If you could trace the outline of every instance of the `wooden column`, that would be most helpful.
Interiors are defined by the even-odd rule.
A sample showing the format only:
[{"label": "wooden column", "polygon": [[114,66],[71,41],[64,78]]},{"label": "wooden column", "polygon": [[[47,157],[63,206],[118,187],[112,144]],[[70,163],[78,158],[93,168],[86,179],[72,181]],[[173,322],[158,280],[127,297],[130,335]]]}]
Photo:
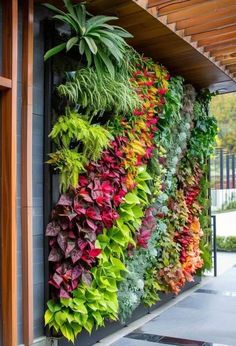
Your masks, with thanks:
[{"label": "wooden column", "polygon": [[22,276],[23,308],[23,335],[24,345],[28,346],[33,343],[33,260],[32,250],[33,248],[32,239],[32,128],[33,124],[32,117],[33,80],[33,0],[23,0],[23,29],[22,68],[22,143],[21,147],[22,149],[21,192],[22,216]]},{"label": "wooden column", "polygon": [[5,77],[5,89],[2,93],[1,130],[1,216],[1,264],[2,304],[3,346],[16,346],[17,344],[17,243],[16,203],[16,174],[17,160],[16,141],[17,137],[16,124],[17,90],[17,46],[18,16],[18,2],[14,0],[2,1],[3,7],[3,77]]}]

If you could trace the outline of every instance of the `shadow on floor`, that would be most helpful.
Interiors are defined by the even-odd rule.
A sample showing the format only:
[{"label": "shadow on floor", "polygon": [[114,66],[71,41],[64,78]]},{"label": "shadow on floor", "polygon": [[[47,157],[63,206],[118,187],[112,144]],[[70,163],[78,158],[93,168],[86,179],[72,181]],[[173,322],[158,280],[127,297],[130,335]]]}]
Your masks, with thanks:
[{"label": "shadow on floor", "polygon": [[168,309],[152,320],[130,334],[111,345],[116,346],[151,346],[155,344],[159,346],[163,345],[168,346],[172,345],[185,346],[200,346],[225,345],[236,346],[236,329],[235,325],[236,315],[236,267],[233,267],[217,277],[213,278],[206,284],[189,296]]}]

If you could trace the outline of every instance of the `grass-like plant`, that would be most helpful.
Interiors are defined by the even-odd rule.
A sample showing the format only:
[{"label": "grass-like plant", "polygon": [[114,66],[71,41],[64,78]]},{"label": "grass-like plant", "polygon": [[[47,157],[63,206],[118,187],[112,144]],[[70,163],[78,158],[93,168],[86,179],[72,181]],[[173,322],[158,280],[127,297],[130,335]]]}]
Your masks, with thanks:
[{"label": "grass-like plant", "polygon": [[46,60],[64,50],[68,51],[75,47],[78,51],[78,54],[85,57],[87,62],[87,66],[94,66],[100,74],[104,73],[105,71],[114,76],[115,69],[114,64],[120,64],[125,57],[125,52],[127,45],[124,38],[129,38],[133,36],[122,28],[114,25],[108,24],[109,21],[119,19],[116,17],[106,16],[102,15],[94,16],[87,12],[84,3],[81,3],[73,5],[70,0],[63,0],[66,10],[65,12],[58,8],[50,4],[43,4],[57,14],[52,17],[70,27],[71,35],[67,41],[60,44],[47,51],[44,58]]},{"label": "grass-like plant", "polygon": [[104,73],[101,75],[93,68],[84,68],[77,71],[74,76],[70,76],[65,84],[61,84],[58,88],[59,95],[67,97],[73,104],[78,104],[88,111],[86,112],[95,114],[101,111],[111,112],[114,114],[131,114],[135,108],[140,107],[140,101],[136,92],[129,81],[127,79],[125,75],[120,74],[117,78],[113,78],[109,73]]}]

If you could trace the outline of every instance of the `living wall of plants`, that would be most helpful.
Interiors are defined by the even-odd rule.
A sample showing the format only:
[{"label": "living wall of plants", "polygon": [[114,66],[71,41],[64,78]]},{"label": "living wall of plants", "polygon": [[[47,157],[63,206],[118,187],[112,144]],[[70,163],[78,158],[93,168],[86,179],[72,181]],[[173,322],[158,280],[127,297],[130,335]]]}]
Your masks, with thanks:
[{"label": "living wall of plants", "polygon": [[208,108],[211,95],[207,90],[198,92],[190,85],[186,85],[182,77],[172,77],[164,66],[138,54],[124,40],[131,35],[121,28],[110,24],[114,17],[92,16],[82,4],[73,5],[65,0],[65,11],[59,10],[51,5],[47,6],[56,13],[55,18],[67,24],[70,30],[58,45],[45,54],[47,59],[65,49],[68,55],[60,55],[70,63],[73,56],[73,72],[67,73],[63,81],[55,87],[59,105],[53,110],[57,118],[49,136],[55,145],[55,151],[49,154],[49,162],[59,174],[60,184],[60,197],[51,214],[51,219],[46,230],[50,250],[49,257],[51,297],[45,316],[45,323],[56,333],[61,333],[69,340],[74,341],[78,334],[84,329],[91,333],[93,329],[104,325],[107,320],[126,320],[141,303],[151,306],[159,299],[160,292],[179,292],[186,282],[194,280],[194,275],[211,266],[210,235],[208,212],[208,170],[207,161],[212,151],[217,130],[215,119],[209,115]]}]

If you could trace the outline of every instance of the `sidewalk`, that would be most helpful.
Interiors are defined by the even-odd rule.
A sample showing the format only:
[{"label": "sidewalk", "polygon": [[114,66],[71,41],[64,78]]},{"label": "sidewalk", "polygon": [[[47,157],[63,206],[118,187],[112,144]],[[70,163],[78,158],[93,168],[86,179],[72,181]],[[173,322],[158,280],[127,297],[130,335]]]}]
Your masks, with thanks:
[{"label": "sidewalk", "polygon": [[158,346],[169,346],[173,345],[184,346],[220,346],[225,345],[236,346],[236,329],[235,325],[236,317],[236,267],[233,267],[218,277],[209,279],[206,284],[197,289],[191,294],[164,311],[160,311],[156,317],[117,341],[113,342],[106,340],[101,340],[100,345],[125,346],[151,346],[155,344]]}]

